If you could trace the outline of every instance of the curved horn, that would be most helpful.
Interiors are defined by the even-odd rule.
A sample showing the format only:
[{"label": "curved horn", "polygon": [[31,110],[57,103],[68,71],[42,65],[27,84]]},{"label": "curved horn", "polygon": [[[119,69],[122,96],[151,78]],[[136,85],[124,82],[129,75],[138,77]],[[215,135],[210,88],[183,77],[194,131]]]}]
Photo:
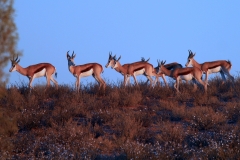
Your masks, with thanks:
[{"label": "curved horn", "polygon": [[121,54],[120,56],[117,61],[119,61],[121,58]]},{"label": "curved horn", "polygon": [[17,61],[18,59],[18,54],[17,57],[14,61]]},{"label": "curved horn", "polygon": [[69,52],[68,50],[66,54],[68,58],[69,56],[70,58]]}]

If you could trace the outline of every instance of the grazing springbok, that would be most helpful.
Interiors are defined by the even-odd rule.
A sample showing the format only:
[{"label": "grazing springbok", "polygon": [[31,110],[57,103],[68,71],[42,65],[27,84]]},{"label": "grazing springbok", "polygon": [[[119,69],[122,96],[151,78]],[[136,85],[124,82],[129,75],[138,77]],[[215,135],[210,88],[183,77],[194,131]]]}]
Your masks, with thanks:
[{"label": "grazing springbok", "polygon": [[226,80],[224,73],[225,74],[229,77],[232,82],[234,82],[234,80],[233,76],[229,75],[231,74],[229,73],[232,65],[230,61],[222,60],[207,62],[203,62],[205,63],[199,64],[194,58],[194,57],[196,53],[194,55],[193,52],[191,50],[187,50],[189,51],[189,55],[187,59],[187,62],[185,66],[187,67],[191,65],[192,66],[200,68],[203,72],[205,74],[206,74],[205,78],[205,82],[208,83],[208,75],[212,73],[215,73],[220,72],[221,76],[223,80],[223,84]]},{"label": "grazing springbok", "polygon": [[174,87],[179,93],[179,83],[180,79],[188,81],[193,80],[194,84],[194,90],[198,89],[197,88],[196,80],[201,84],[204,86],[205,92],[207,91],[207,83],[203,82],[201,79],[203,73],[202,72],[199,68],[195,67],[179,68],[177,68],[171,71],[164,67],[165,62],[161,61],[162,62],[158,61],[158,65],[159,69],[158,73],[162,73],[166,75],[175,79],[176,81],[174,85]]},{"label": "grazing springbok", "polygon": [[118,59],[114,59],[114,63],[112,63],[111,67],[115,69],[116,68],[118,68],[120,72],[124,75],[124,83],[126,87],[126,82],[128,77],[133,76],[134,80],[136,85],[138,85],[138,83],[136,77],[136,76],[141,74],[142,75],[146,76],[149,81],[150,81],[150,85],[153,86],[153,81],[151,77],[151,76],[155,76],[155,78],[157,73],[156,73],[152,65],[145,61],[143,62],[141,61],[129,64],[128,65],[125,69],[122,65],[121,65],[119,61],[121,59],[121,55]]},{"label": "grazing springbok", "polygon": [[[182,65],[176,62],[172,62],[174,63],[165,64],[164,67],[169,70],[173,70],[177,68],[182,68]],[[165,78],[165,75],[162,73],[158,74],[159,68],[159,66],[158,66],[154,68],[156,73],[157,73],[155,83],[159,83],[160,85],[159,78],[159,77],[164,77],[163,80],[164,78],[164,81],[166,81]],[[187,83],[189,82],[187,81],[186,81]],[[169,87],[168,86],[168,85],[165,86]],[[149,81],[148,79],[147,81]],[[166,82],[164,83],[166,84]]]},{"label": "grazing springbok", "polygon": [[[124,77],[124,82],[127,82],[123,84],[125,85],[125,86],[130,84],[130,77],[124,76],[124,73],[125,75],[127,69],[130,64],[123,64],[125,65],[121,65],[123,66],[119,68],[119,67],[114,68],[117,72],[121,73]],[[108,61],[106,65],[104,66],[107,68],[111,66],[114,66],[114,62],[116,59],[116,55],[112,56],[112,54],[110,51]],[[146,60],[144,59],[146,58],[142,58],[141,61],[135,62],[136,63],[148,62],[150,58]],[[141,75],[144,73],[140,70],[138,71],[136,71],[135,73],[136,77],[137,75]],[[146,82],[147,83],[149,80]],[[126,77],[126,81],[125,79]]]},{"label": "grazing springbok", "polygon": [[74,50],[71,56],[69,54],[69,50],[66,55],[67,57],[68,63],[68,67],[69,71],[73,74],[74,77],[76,77],[76,81],[75,85],[77,90],[77,92],[79,92],[80,86],[80,81],[81,77],[87,77],[92,75],[98,83],[99,84],[99,88],[100,90],[102,86],[105,91],[106,84],[104,80],[102,79],[101,74],[103,72],[103,68],[100,64],[96,63],[89,63],[81,65],[77,65],[77,67],[74,62],[74,58],[76,57],[76,54],[74,54]]},{"label": "grazing springbok", "polygon": [[13,56],[13,59],[11,61],[11,67],[9,71],[10,72],[16,71],[23,75],[28,77],[29,79],[29,88],[32,89],[32,83],[35,78],[41,77],[45,76],[47,80],[47,88],[50,84],[50,80],[55,84],[56,88],[58,88],[58,84],[57,82],[52,76],[55,72],[55,77],[57,77],[57,74],[56,69],[52,64],[48,63],[41,63],[33,65],[31,65],[25,68],[22,68],[18,63],[20,62],[20,58],[19,60],[17,55],[17,57],[15,60]]}]

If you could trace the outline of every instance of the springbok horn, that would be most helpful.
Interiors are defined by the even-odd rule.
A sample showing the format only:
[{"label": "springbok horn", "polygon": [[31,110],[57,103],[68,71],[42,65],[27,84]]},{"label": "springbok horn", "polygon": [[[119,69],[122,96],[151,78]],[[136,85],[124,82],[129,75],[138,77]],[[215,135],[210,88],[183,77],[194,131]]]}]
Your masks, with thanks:
[{"label": "springbok horn", "polygon": [[18,59],[18,54],[17,57],[14,61],[16,62]]},{"label": "springbok horn", "polygon": [[66,55],[68,56],[66,57],[70,57],[69,52],[68,50]]},{"label": "springbok horn", "polygon": [[119,61],[121,58],[121,54],[120,56],[117,61]]}]

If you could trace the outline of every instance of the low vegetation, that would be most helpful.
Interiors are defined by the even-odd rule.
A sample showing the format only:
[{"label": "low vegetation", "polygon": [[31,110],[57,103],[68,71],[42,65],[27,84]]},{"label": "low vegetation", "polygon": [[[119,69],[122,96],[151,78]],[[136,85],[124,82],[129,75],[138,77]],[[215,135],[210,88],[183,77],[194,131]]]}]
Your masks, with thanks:
[{"label": "low vegetation", "polygon": [[121,83],[111,84],[107,85],[105,93],[98,91],[98,85],[94,83],[82,86],[80,93],[76,93],[75,89],[67,85],[60,85],[58,90],[52,87],[45,91],[45,87],[40,85],[35,86],[30,94],[27,84],[17,84],[13,85],[8,88],[1,88],[0,101],[0,159],[239,159],[240,153],[240,78],[236,76],[234,86],[229,82],[222,84],[221,79],[215,78],[210,80],[207,94],[204,94],[203,88],[199,87],[196,93],[192,91],[192,84],[181,84],[180,87],[181,94],[177,94],[172,87],[158,86],[151,88],[143,83],[140,83],[139,87],[131,86],[124,88]]}]

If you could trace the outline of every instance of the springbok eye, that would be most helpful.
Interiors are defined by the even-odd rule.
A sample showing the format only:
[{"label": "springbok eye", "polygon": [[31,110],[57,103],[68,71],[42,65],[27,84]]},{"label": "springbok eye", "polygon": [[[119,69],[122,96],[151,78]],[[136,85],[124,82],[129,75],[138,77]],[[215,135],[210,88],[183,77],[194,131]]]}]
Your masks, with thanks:
[{"label": "springbok eye", "polygon": [[15,64],[12,66],[15,67]]}]

